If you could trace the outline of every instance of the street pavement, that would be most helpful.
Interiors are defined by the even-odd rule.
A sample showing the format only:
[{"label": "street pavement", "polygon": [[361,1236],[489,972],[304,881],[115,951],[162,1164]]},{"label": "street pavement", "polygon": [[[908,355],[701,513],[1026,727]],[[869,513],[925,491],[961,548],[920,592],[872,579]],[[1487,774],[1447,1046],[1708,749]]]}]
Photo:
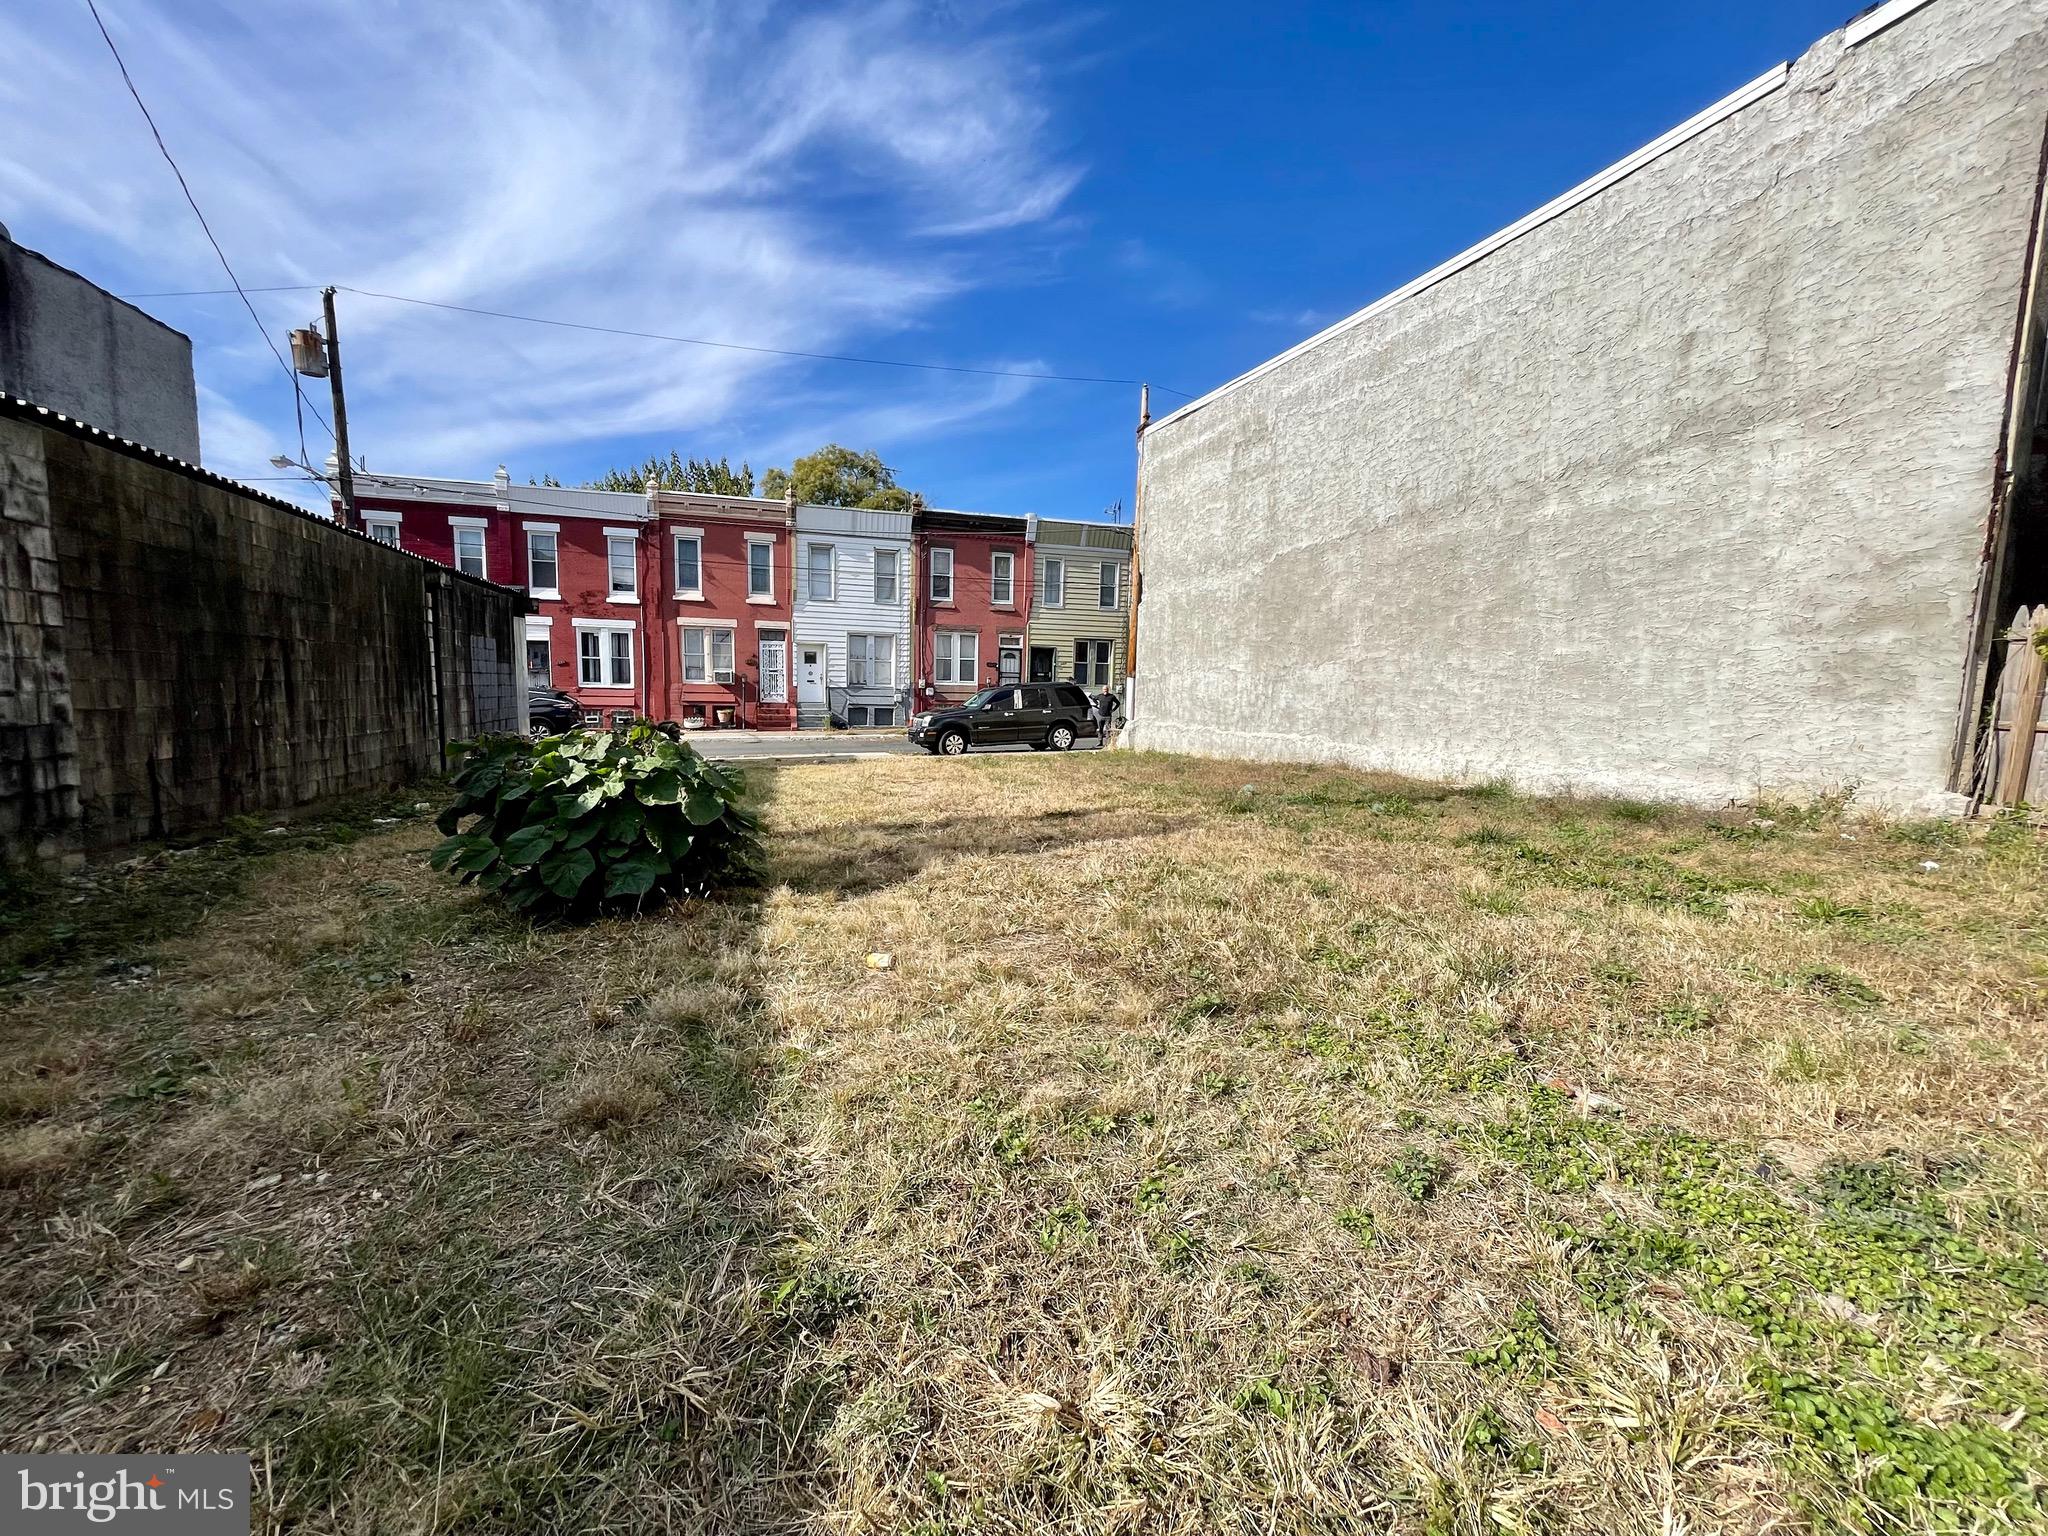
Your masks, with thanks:
[{"label": "street pavement", "polygon": [[[687,733],[685,739],[708,759],[736,761],[757,760],[839,760],[866,756],[924,754],[924,749],[911,743],[903,731],[873,732],[812,730],[793,732],[758,732],[746,730],[707,730]],[[1026,744],[975,748],[975,752],[1027,752],[1032,749]],[[1074,750],[1098,750],[1094,743],[1078,744]]]}]

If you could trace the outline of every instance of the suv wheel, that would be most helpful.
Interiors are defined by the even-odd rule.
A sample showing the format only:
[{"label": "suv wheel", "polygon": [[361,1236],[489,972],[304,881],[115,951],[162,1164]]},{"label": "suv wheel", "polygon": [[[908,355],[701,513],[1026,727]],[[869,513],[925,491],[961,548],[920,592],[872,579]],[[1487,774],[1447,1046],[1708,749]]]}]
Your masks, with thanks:
[{"label": "suv wheel", "polygon": [[1052,727],[1048,737],[1048,744],[1051,750],[1065,752],[1074,745],[1075,733],[1071,725],[1061,721]]},{"label": "suv wheel", "polygon": [[945,732],[941,737],[938,744],[938,751],[944,755],[961,755],[965,753],[968,743],[965,731],[953,729]]}]

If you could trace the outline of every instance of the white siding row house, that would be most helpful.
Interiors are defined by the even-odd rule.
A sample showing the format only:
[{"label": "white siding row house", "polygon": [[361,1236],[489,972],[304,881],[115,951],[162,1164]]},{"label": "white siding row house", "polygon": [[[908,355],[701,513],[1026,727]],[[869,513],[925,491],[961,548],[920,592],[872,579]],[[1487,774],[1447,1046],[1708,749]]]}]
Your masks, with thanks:
[{"label": "white siding row house", "polygon": [[907,719],[911,652],[911,512],[803,505],[795,510],[795,588],[792,607],[792,682],[799,726],[822,726],[833,716],[852,726],[901,724]]}]

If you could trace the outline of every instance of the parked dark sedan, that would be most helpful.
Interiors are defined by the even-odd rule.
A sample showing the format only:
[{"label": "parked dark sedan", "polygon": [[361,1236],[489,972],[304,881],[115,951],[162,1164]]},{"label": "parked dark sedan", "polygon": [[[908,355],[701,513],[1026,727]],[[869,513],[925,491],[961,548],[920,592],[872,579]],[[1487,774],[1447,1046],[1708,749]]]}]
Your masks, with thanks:
[{"label": "parked dark sedan", "polygon": [[583,709],[566,692],[552,688],[528,688],[528,709],[530,726],[536,735],[555,735],[575,728],[582,723]]},{"label": "parked dark sedan", "polygon": [[981,691],[960,706],[917,714],[910,720],[908,739],[934,753],[957,756],[973,746],[1026,743],[1036,750],[1067,751],[1077,740],[1095,737],[1096,727],[1084,689],[1073,683],[1039,684],[1007,684]]}]

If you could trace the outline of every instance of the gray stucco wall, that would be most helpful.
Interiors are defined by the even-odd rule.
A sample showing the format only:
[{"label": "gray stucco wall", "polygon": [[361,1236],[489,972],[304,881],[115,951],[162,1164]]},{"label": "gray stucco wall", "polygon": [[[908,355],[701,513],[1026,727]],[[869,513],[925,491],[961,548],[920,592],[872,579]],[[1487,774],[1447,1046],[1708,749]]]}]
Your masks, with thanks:
[{"label": "gray stucco wall", "polygon": [[201,463],[195,383],[190,339],[75,273],[13,242],[0,227],[0,389],[190,463]]},{"label": "gray stucco wall", "polygon": [[2035,0],[1936,0],[1852,48],[1838,32],[1808,50],[1783,86],[1481,260],[1150,428],[1140,450],[1142,601],[1133,745],[1253,758],[1334,760],[1410,774],[1704,801],[1849,783],[1891,806],[1943,805],[2048,109],[2048,9]]}]

